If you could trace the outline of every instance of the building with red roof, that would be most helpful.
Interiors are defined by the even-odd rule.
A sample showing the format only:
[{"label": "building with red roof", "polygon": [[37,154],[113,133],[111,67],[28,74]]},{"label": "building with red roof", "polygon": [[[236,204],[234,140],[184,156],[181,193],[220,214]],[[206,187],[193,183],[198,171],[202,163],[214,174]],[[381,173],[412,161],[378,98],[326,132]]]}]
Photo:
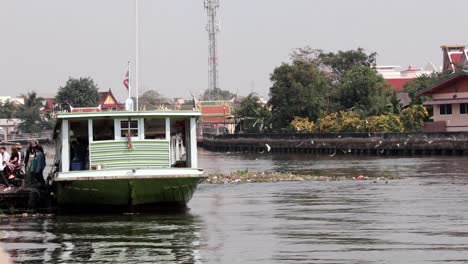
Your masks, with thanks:
[{"label": "building with red roof", "polygon": [[110,88],[107,92],[100,92],[100,98],[99,105],[101,110],[104,111],[121,110],[125,109],[125,106],[117,101]]},{"label": "building with red roof", "polygon": [[443,66],[442,70],[445,72],[450,72],[452,73],[457,71],[466,67],[468,63],[468,51],[465,45],[442,45],[441,48],[443,52]]},{"label": "building with red roof", "polygon": [[424,68],[415,68],[411,65],[408,66],[408,68],[402,71],[399,71],[400,66],[377,66],[376,69],[389,84],[398,92],[402,92],[405,84],[415,79],[419,76],[425,74],[430,74],[436,71],[435,67],[430,63]]},{"label": "building with red roof", "polygon": [[433,122],[427,123],[425,125],[425,131],[430,132],[442,132],[447,131],[451,132],[464,131],[468,131],[468,70],[460,70],[446,78],[446,79],[416,94],[417,97],[427,96],[432,99],[424,101],[424,105],[433,107]]},{"label": "building with red roof", "polygon": [[234,100],[228,100],[226,101],[196,101],[196,107],[202,114],[201,118],[199,119],[198,134],[199,139],[197,140],[200,142],[204,134],[215,134],[230,133],[234,133],[235,127],[235,119],[233,113]]},{"label": "building with red roof", "polygon": [[[81,107],[77,108],[72,106],[70,108],[72,112],[94,112],[105,111],[124,110],[125,106],[117,101],[117,100],[113,94],[111,88],[106,92],[99,92],[100,99],[99,97],[99,103],[97,107]],[[50,114],[56,111],[56,106],[54,98],[44,98],[44,107],[42,111],[45,113]]]}]

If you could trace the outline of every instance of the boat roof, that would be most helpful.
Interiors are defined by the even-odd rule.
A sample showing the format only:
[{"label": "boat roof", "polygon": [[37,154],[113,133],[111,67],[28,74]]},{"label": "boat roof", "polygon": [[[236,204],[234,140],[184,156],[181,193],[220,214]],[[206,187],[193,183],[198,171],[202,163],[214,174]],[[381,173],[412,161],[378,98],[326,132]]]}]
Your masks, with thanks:
[{"label": "boat roof", "polygon": [[57,115],[57,119],[55,125],[53,138],[55,139],[57,135],[57,132],[63,120],[76,119],[87,120],[85,119],[108,118],[114,118],[143,117],[180,117],[184,118],[197,117],[201,116],[201,111],[183,110],[152,110],[150,111],[117,111],[95,112],[59,112]]},{"label": "boat roof", "polygon": [[85,112],[87,113],[79,112],[60,112],[56,115],[58,120],[63,119],[91,119],[103,117],[109,118],[132,117],[196,117],[201,116],[201,112],[197,111],[187,110],[152,110],[150,111],[116,111],[94,112]]}]

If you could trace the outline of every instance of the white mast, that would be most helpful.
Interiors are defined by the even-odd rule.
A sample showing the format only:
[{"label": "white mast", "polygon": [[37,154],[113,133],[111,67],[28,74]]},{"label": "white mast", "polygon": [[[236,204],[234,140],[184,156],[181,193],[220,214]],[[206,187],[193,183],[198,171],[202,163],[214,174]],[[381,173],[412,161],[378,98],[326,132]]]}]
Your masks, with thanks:
[{"label": "white mast", "polygon": [[138,112],[139,108],[139,9],[138,0],[135,0],[135,17],[136,21],[135,22],[136,46],[135,70],[135,76],[136,96],[136,109]]}]

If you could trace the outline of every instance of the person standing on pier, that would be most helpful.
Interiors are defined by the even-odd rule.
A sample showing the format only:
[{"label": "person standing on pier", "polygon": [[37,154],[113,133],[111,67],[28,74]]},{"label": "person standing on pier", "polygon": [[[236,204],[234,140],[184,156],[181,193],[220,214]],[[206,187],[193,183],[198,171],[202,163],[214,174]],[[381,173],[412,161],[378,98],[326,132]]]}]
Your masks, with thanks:
[{"label": "person standing on pier", "polygon": [[41,185],[44,188],[46,184],[43,175],[43,170],[44,170],[46,166],[46,162],[45,155],[42,148],[39,144],[35,144],[34,149],[36,154],[35,158],[35,162],[33,170],[33,174],[35,178]]},{"label": "person standing on pier", "polygon": [[16,143],[16,147],[18,151],[19,157],[18,162],[19,164],[23,164],[24,162],[24,152],[22,152],[22,147],[21,143]]}]

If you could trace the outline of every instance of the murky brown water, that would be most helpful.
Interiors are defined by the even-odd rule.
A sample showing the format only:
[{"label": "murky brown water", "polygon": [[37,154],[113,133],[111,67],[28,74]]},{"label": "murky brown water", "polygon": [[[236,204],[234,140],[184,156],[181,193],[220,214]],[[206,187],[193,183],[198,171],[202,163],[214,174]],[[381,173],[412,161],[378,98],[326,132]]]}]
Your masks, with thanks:
[{"label": "murky brown water", "polygon": [[322,175],[360,174],[369,175],[398,174],[403,180],[374,183],[362,181],[270,183],[234,185],[201,185],[189,205],[190,211],[186,213],[163,215],[119,215],[15,217],[7,216],[0,217],[0,246],[6,249],[18,263],[468,263],[468,158],[456,157],[388,158],[381,159],[365,157],[335,157],[307,155],[231,154],[200,151],[200,163],[208,172],[242,170],[276,170],[310,172]]}]

